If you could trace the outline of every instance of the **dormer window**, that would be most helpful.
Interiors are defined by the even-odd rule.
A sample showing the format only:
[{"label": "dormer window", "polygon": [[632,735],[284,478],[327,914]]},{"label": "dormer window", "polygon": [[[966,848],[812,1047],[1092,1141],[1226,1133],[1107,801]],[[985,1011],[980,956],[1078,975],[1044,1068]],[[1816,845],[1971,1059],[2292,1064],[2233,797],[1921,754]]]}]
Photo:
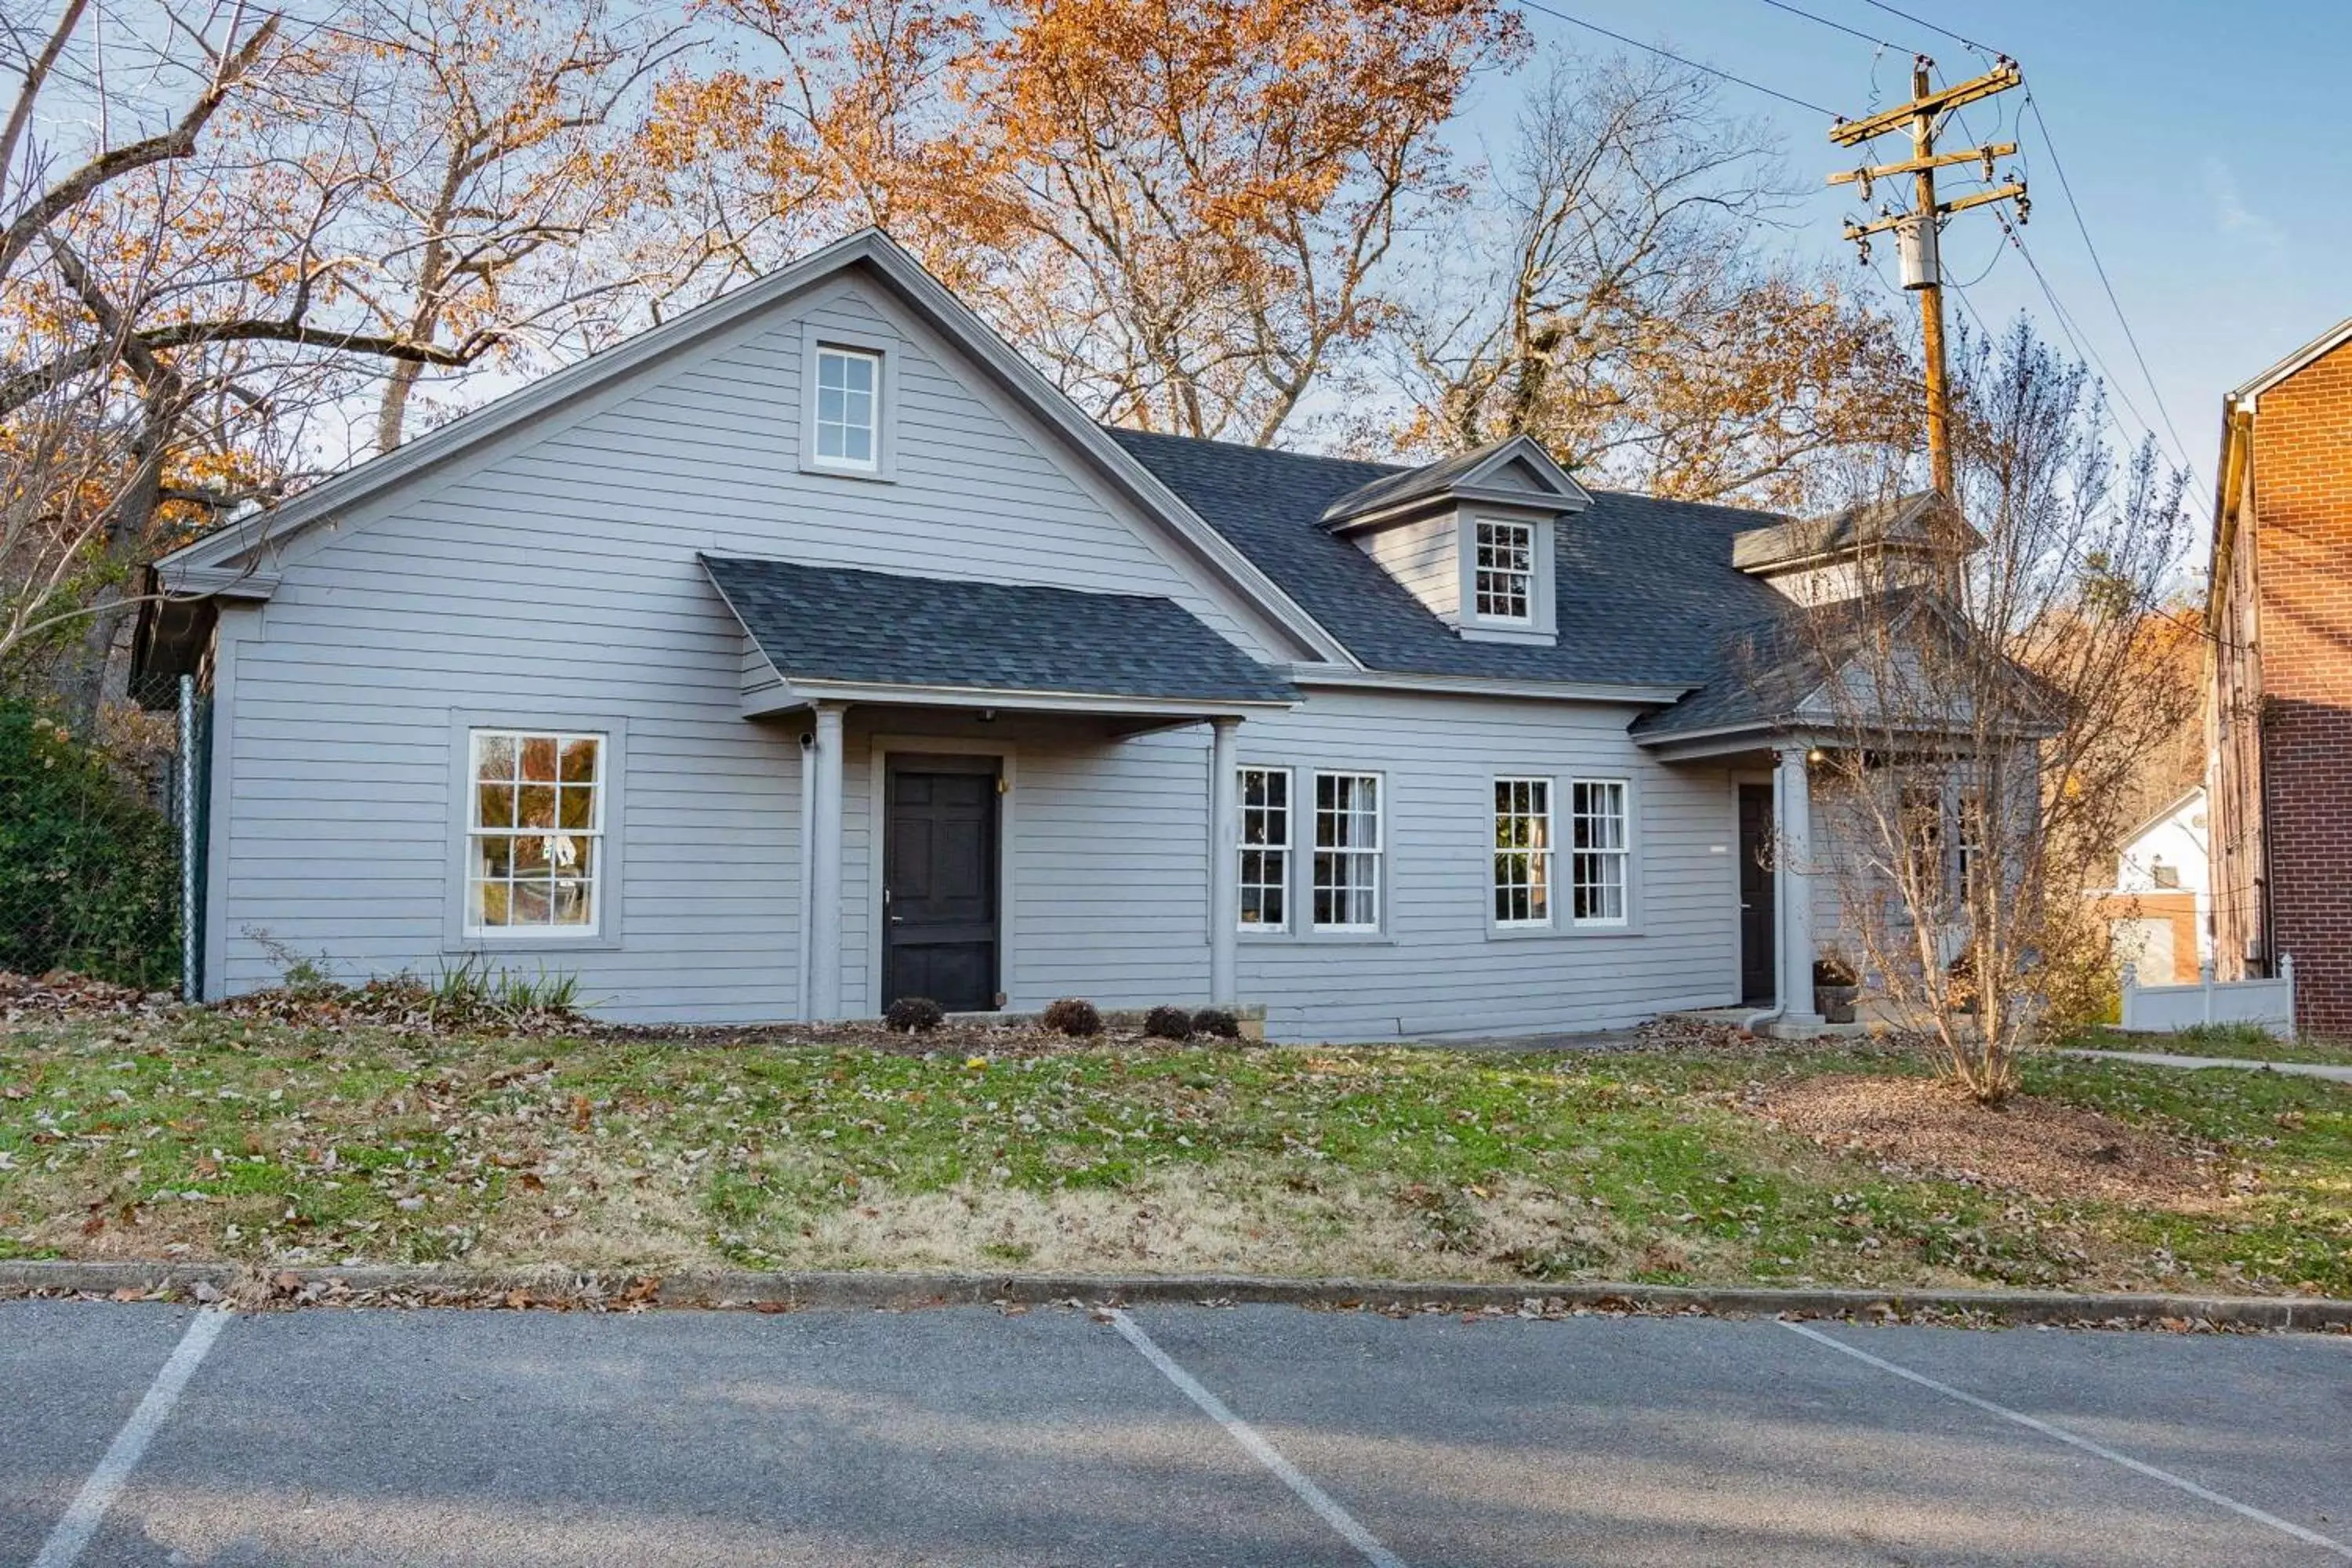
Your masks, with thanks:
[{"label": "dormer window", "polygon": [[1483,620],[1527,624],[1532,620],[1536,531],[1531,523],[1480,520],[1475,526],[1475,605],[1477,616]]},{"label": "dormer window", "polygon": [[815,457],[820,463],[871,472],[877,464],[877,398],[880,378],[881,355],[870,352],[822,345],[816,354]]},{"label": "dormer window", "polygon": [[1324,529],[1350,539],[1437,617],[1465,639],[1552,646],[1557,641],[1556,565],[1561,521],[1591,508],[1592,498],[1534,439],[1519,435],[1416,469],[1393,472],[1332,500],[1321,519]]}]

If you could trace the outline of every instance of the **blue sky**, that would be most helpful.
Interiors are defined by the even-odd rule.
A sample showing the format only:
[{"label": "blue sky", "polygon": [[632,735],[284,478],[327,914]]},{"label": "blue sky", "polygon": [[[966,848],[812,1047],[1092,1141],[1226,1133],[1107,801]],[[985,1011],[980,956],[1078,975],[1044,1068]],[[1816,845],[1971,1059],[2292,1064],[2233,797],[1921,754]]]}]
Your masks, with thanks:
[{"label": "blue sky", "polygon": [[[1966,114],[1978,138],[2019,141],[2033,201],[2025,239],[2056,295],[2114,376],[2119,421],[2136,431],[2143,420],[2165,436],[2156,400],[2168,412],[2209,502],[2221,395],[2352,312],[2352,119],[2346,68],[2352,60],[2352,5],[2344,0],[1892,0],[1900,9],[2008,53],[2021,61],[2117,296],[2148,362],[2157,397],[2151,398],[2074,222],[2042,134],[2014,90]],[[1545,0],[1557,9],[1853,116],[1882,106],[1907,96],[1909,59],[1755,0]],[[1958,216],[1945,234],[1946,274],[1962,282],[1993,268],[1966,292],[1979,313],[1997,325],[2023,306],[2063,343],[2032,273],[2013,250],[1998,258],[2000,226],[1983,213]],[[1934,57],[1947,81],[1978,74],[1984,65],[1960,44],[1859,0],[1790,0],[1805,10]],[[1821,117],[1725,83],[1723,100],[1776,124],[1792,168],[1820,174],[1852,163],[1853,154],[1831,146]],[[1797,215],[1791,245],[1854,268],[1853,248],[1837,238],[1852,195],[1825,191]],[[1491,138],[1507,129],[1516,81],[1502,78],[1482,85],[1468,122]],[[1534,37],[1591,53],[1621,47],[1558,18],[1528,12]],[[1891,278],[1892,247],[1874,250],[1883,276]],[[1887,139],[1880,161],[1901,155]]]}]

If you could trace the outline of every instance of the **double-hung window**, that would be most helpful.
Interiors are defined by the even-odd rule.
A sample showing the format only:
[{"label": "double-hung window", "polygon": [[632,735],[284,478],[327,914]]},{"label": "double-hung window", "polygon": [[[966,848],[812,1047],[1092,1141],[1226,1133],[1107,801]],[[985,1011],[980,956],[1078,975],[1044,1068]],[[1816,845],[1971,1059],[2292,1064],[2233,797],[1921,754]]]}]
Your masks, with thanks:
[{"label": "double-hung window", "polygon": [[1318,772],[1314,776],[1314,841],[1311,922],[1317,931],[1369,931],[1380,930],[1381,858],[1384,840],[1381,818],[1381,777],[1374,773]]},{"label": "double-hung window", "polygon": [[1571,913],[1578,926],[1626,925],[1629,916],[1630,822],[1628,813],[1628,785],[1622,781],[1578,779],[1571,783]]},{"label": "double-hung window", "polygon": [[468,935],[589,934],[597,929],[601,903],[605,792],[605,736],[591,733],[478,730],[471,731],[467,815],[466,929]]},{"label": "double-hung window", "polygon": [[1246,931],[1277,931],[1287,928],[1287,890],[1292,830],[1289,769],[1271,767],[1244,767],[1238,771],[1241,825],[1239,876],[1240,926]]},{"label": "double-hung window", "polygon": [[1981,795],[1974,787],[1963,787],[1958,792],[1955,805],[1955,868],[1958,895],[1964,900],[1970,896],[1971,877],[1983,849],[1986,825]]},{"label": "double-hung window", "polygon": [[1481,520],[1475,523],[1474,602],[1477,618],[1489,621],[1532,623],[1536,536],[1531,523]]},{"label": "double-hung window", "polygon": [[1494,782],[1494,840],[1492,882],[1494,921],[1500,927],[1533,927],[1549,925],[1552,916],[1550,895],[1553,883],[1552,781],[1549,778],[1502,777]]},{"label": "double-hung window", "polygon": [[822,345],[814,353],[815,375],[814,457],[820,464],[866,471],[876,470],[878,463],[878,420],[881,356],[872,352]]}]

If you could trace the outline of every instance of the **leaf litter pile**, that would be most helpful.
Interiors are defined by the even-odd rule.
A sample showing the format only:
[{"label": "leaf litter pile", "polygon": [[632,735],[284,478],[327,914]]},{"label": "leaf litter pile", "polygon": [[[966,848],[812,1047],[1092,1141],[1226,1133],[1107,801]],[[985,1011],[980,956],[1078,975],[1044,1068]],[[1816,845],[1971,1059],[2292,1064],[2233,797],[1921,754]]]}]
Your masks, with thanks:
[{"label": "leaf litter pile", "polygon": [[2027,1094],[1999,1113],[1965,1106],[1905,1047],[1845,1041],[1823,1050],[1666,1029],[1630,1050],[1559,1055],[1168,1044],[1118,1032],[1085,1043],[1009,1026],[905,1037],[868,1027],[666,1033],[588,1026],[562,1016],[448,1017],[415,994],[270,995],[209,1009],[47,978],[0,983],[0,1257],[238,1260],[265,1277],[326,1264],[454,1262],[512,1271],[655,1274],[715,1267],[1253,1273],[1535,1282],[1575,1279],[2352,1292],[2352,1089],[2263,1075],[2200,1076],[2053,1058],[2030,1064]]}]

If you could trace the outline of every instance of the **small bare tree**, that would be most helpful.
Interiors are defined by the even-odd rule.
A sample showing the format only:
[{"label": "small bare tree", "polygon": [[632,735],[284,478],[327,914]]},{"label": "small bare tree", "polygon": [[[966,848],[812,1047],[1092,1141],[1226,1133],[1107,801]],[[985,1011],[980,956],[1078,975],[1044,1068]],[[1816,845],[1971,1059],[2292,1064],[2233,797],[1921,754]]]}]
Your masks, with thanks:
[{"label": "small bare tree", "polygon": [[[2112,847],[2132,807],[2137,774],[2169,744],[2184,718],[2138,677],[2169,642],[2164,603],[2187,539],[2183,474],[2163,471],[2151,443],[2123,458],[2106,442],[2103,395],[2083,366],[2061,360],[2021,321],[1998,341],[1966,342],[1958,360],[1959,505],[1911,501],[1913,515],[1940,511],[1945,536],[1973,524],[1972,548],[1883,552],[1864,563],[1864,595],[1830,600],[1803,612],[1801,634],[1816,684],[1801,719],[1819,735],[1818,774],[1828,842],[1816,847],[1836,886],[1843,927],[1876,987],[1933,1034],[1954,1078],[1979,1102],[1997,1103],[2015,1089],[2018,1056],[2053,1020],[2052,998],[2079,993],[2082,968],[2105,963],[2104,934],[2086,929],[2080,895],[2085,867]],[[1864,515],[1883,521],[1895,509],[1884,500]]]}]

